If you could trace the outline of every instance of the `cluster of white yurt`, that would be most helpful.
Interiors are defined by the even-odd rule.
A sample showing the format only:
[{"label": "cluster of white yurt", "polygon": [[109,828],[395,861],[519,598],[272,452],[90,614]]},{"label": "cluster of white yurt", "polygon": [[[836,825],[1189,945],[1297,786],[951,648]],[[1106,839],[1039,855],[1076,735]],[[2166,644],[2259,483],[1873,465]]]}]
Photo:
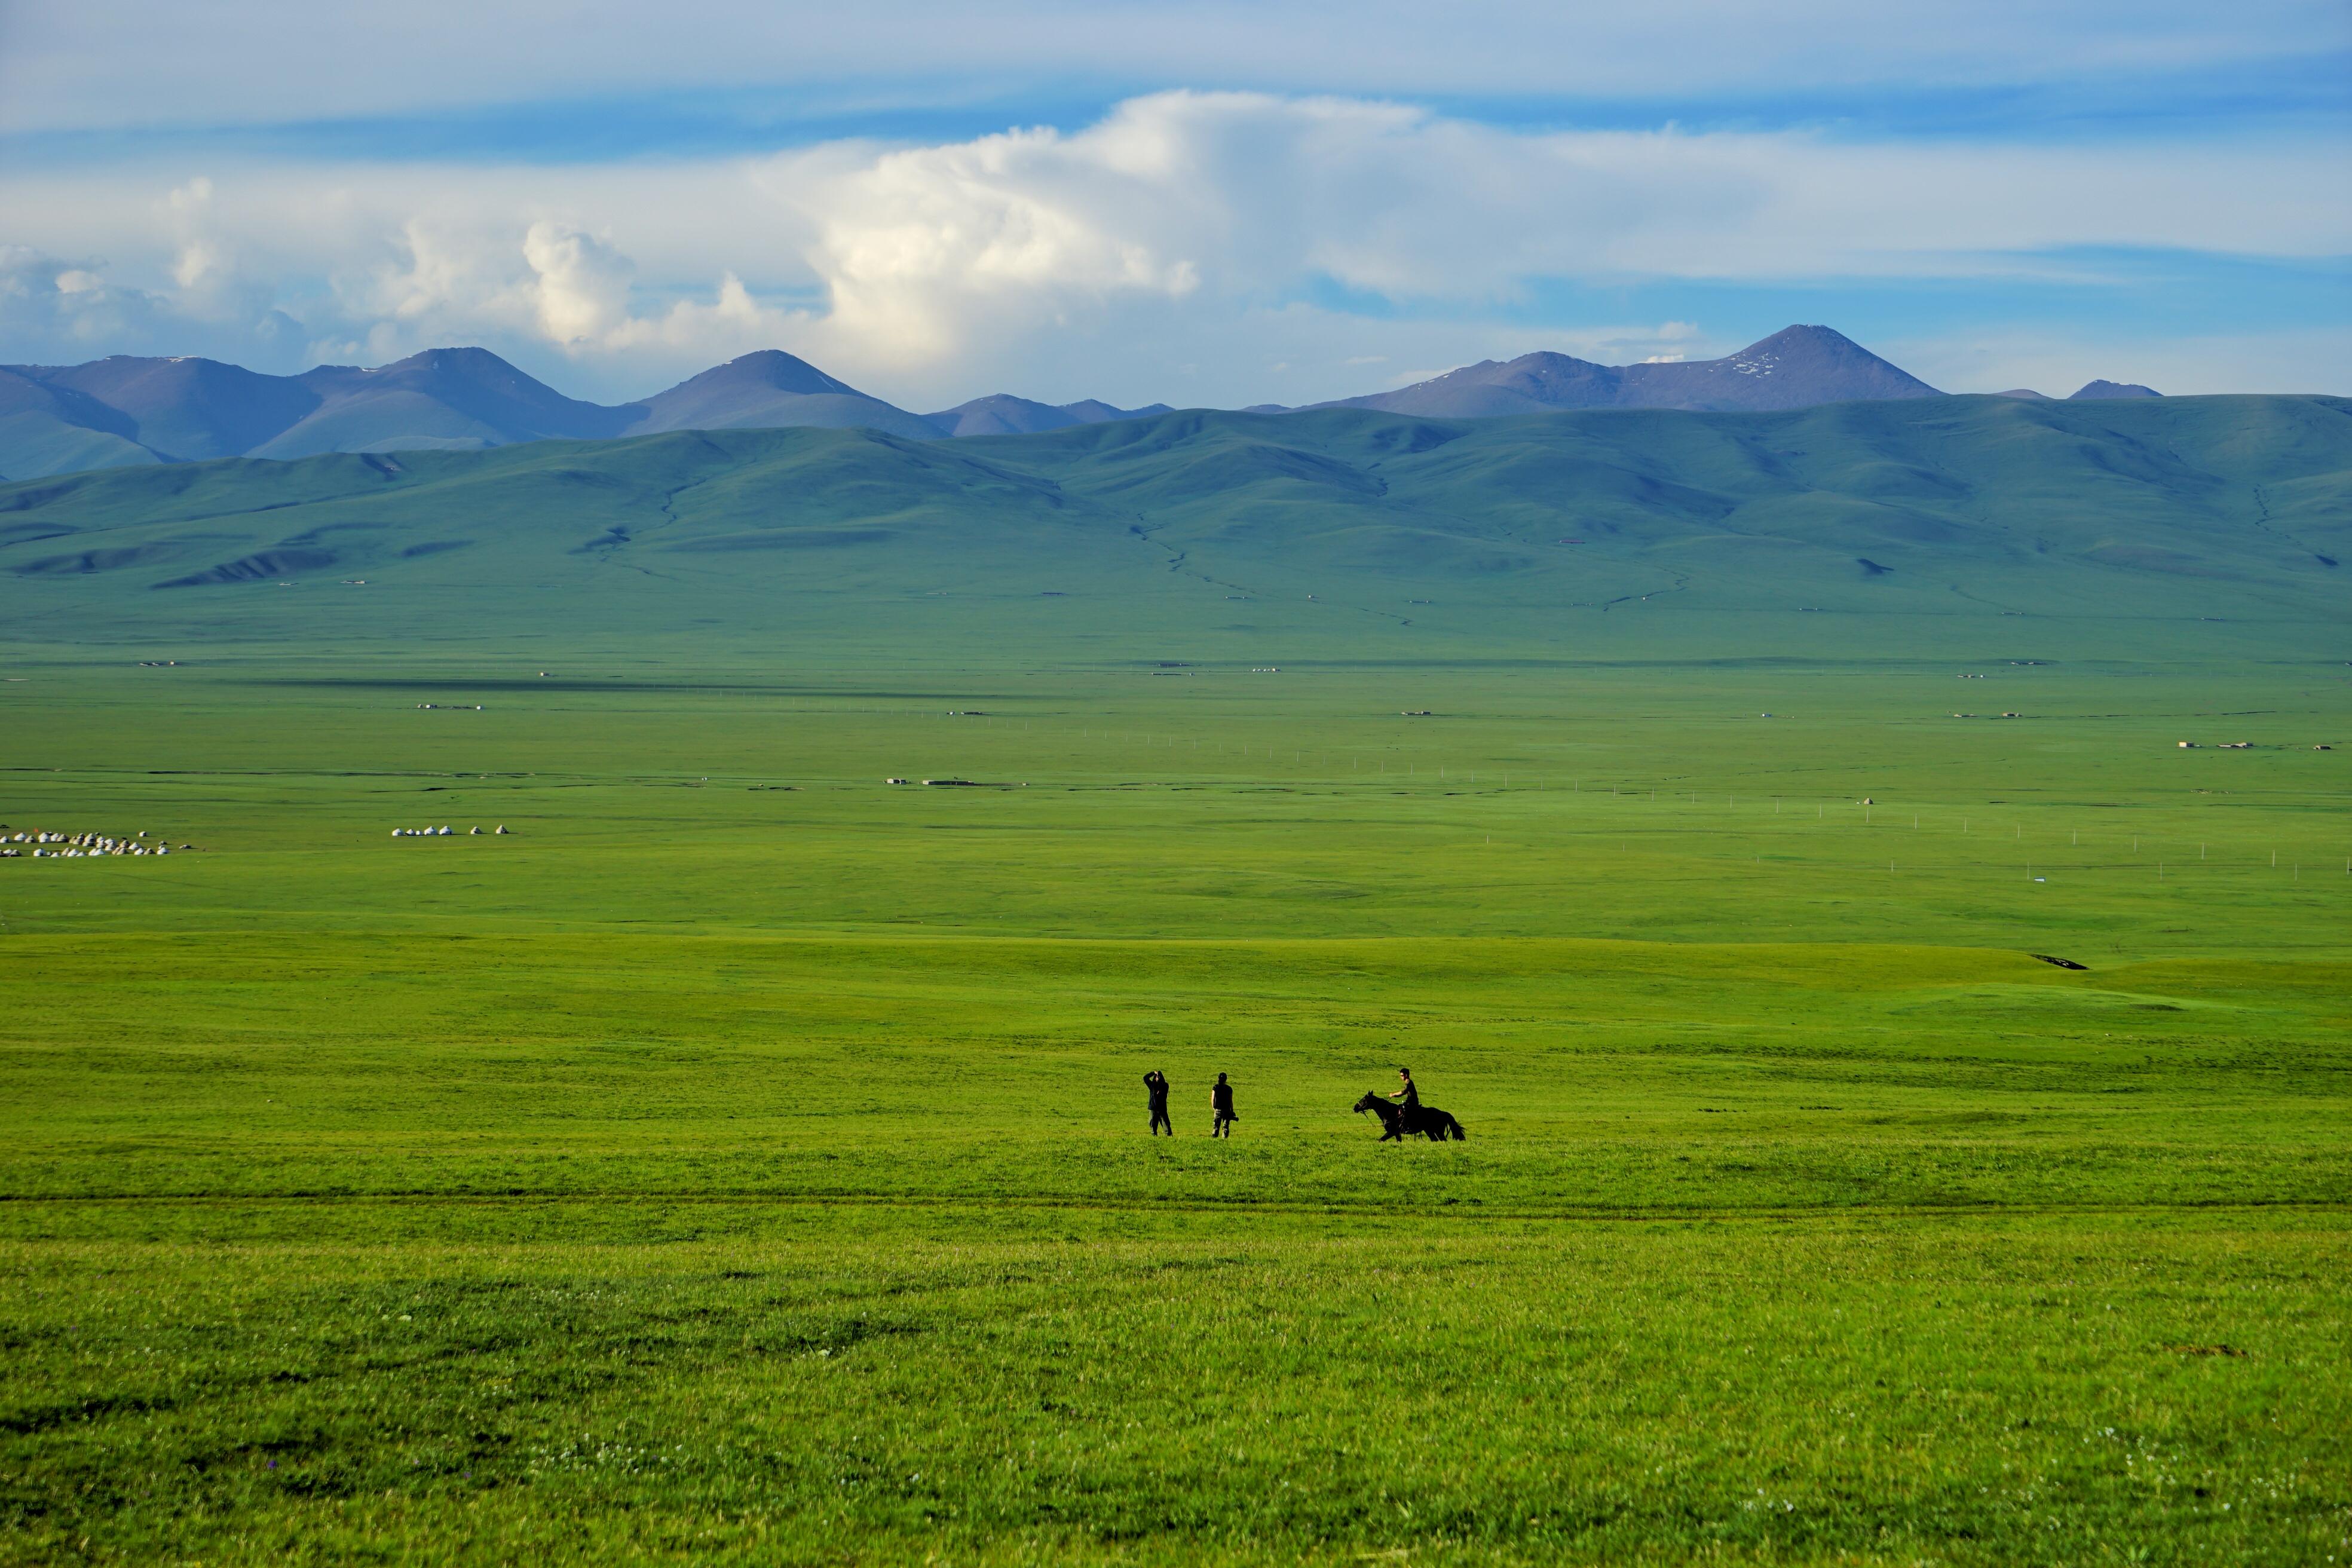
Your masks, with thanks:
[{"label": "cluster of white yurt", "polygon": [[170,854],[169,845],[148,842],[148,834],[143,830],[127,838],[94,832],[73,834],[38,830],[23,830],[0,834],[0,858],[21,858],[25,852],[15,846],[31,846],[31,858],[60,858],[107,856],[143,856]]}]

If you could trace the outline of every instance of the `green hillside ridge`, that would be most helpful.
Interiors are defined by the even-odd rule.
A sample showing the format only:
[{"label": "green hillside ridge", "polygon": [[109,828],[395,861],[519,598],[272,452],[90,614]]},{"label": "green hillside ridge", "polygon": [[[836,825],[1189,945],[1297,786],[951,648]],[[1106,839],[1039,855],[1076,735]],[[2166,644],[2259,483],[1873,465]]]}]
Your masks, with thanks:
[{"label": "green hillside ridge", "polygon": [[33,473],[68,472],[112,467],[152,465],[163,460],[151,450],[120,436],[69,425],[42,411],[0,413],[0,445],[5,445],[12,462]]},{"label": "green hillside ridge", "polygon": [[2184,626],[2205,646],[2298,658],[2336,649],[2352,596],[2337,563],[2352,552],[2352,401],[2272,395],[2068,404],[1984,397],[1844,405],[1765,416],[1616,410],[1454,422],[1340,409],[1276,417],[1202,411],[941,446],[859,429],[689,432],[598,442],[112,469],[0,487],[0,598],[19,637],[334,636],[345,639],[523,634],[584,613],[620,631],[770,634],[779,626],[883,644],[976,634],[1064,651],[1153,641],[1210,658],[1787,652],[2019,645],[2017,618],[2041,622],[2071,656],[2180,654]]}]

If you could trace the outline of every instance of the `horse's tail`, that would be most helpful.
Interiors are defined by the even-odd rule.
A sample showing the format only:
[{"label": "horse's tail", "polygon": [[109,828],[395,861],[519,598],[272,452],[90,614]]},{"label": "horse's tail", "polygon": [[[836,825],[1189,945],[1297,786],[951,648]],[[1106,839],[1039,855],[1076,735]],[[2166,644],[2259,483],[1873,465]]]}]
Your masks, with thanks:
[{"label": "horse's tail", "polygon": [[1451,1138],[1455,1141],[1466,1141],[1466,1134],[1458,1121],[1449,1113],[1445,1117],[1445,1127]]}]

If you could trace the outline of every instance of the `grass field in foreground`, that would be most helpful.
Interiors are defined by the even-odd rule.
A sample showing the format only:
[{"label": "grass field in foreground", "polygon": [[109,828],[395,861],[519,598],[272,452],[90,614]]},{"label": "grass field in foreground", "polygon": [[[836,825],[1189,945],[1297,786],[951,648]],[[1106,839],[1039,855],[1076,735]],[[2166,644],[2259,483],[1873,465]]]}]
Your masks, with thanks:
[{"label": "grass field in foreground", "polygon": [[[2345,683],[2321,671],[1582,668],[710,676],[593,665],[554,683],[488,664],[100,667],[62,660],[11,668],[0,817],[16,826],[138,831],[200,847],[168,858],[0,862],[1,1560],[541,1560],[2016,1563],[2352,1561],[2351,894],[2341,775]],[[1470,1142],[1383,1148],[1345,1106],[1407,1060]],[[1179,1140],[1143,1139],[1143,1067],[1177,1080]],[[1209,1076],[1241,1084],[1240,1137],[1203,1140]],[[881,780],[951,774],[1008,788],[926,790]]]}]

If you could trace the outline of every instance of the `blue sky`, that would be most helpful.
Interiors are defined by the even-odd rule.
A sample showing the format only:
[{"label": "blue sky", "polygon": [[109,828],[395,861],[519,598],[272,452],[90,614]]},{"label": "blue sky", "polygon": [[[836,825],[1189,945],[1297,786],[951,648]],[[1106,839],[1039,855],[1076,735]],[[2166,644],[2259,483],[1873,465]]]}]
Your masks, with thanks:
[{"label": "blue sky", "polygon": [[740,352],[782,346],[894,402],[929,409],[988,392],[1221,405],[1339,396],[1538,347],[1613,361],[1723,353],[1797,320],[1830,323],[1951,391],[2137,379],[2176,393],[2352,387],[2352,6],[2295,0],[2233,4],[1715,5],[1281,4],[867,1],[857,7],[688,1],[665,7],[416,0],[396,11],[226,0],[203,7],[0,2],[0,362],[80,360],[110,353],[205,353],[278,372],[478,342],[577,395],[636,396]]}]

